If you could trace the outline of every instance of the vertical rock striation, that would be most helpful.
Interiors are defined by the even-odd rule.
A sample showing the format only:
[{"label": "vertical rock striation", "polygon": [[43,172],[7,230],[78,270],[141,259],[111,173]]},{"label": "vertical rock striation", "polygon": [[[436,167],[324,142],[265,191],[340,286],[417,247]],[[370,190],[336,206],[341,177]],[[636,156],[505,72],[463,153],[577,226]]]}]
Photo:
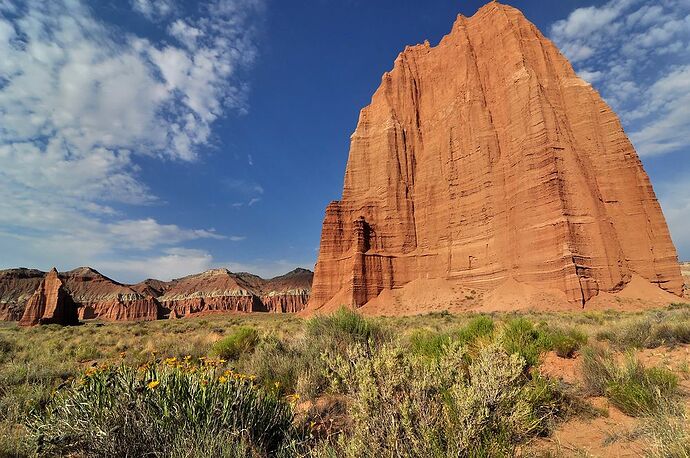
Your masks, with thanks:
[{"label": "vertical rock striation", "polygon": [[635,274],[669,292],[681,295],[683,284],[667,226],[649,180],[616,115],[591,86],[577,76],[565,56],[516,9],[492,1],[470,18],[459,16],[450,33],[434,48],[427,43],[406,48],[396,59],[392,70],[385,74],[369,105],[362,110],[351,143],[341,200],[327,205],[309,310],[346,304],[360,307],[386,290],[400,288],[416,280],[442,279],[488,291],[511,280],[562,293],[568,302],[581,306],[600,292],[618,292]]}]

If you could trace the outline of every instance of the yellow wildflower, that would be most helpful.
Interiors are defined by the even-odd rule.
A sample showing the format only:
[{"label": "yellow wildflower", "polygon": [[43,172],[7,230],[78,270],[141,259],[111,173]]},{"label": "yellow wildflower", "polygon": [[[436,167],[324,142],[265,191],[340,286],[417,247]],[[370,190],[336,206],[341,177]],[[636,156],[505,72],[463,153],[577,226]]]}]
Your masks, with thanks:
[{"label": "yellow wildflower", "polygon": [[224,376],[220,376],[219,379],[218,379],[221,384],[223,384],[227,382],[227,378]]},{"label": "yellow wildflower", "polygon": [[153,389],[157,387],[160,383],[161,382],[157,380],[153,380],[147,384],[147,386],[149,389]]}]

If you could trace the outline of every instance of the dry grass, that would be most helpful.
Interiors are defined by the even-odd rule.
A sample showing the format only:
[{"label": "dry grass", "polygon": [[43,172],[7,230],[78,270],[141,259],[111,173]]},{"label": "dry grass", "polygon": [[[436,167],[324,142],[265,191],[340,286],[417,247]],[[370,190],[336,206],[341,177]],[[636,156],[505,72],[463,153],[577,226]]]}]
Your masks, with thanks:
[{"label": "dry grass", "polygon": [[[690,306],[672,306],[662,310],[633,313],[601,311],[579,313],[475,314],[456,315],[437,313],[409,317],[366,319],[349,315],[306,322],[298,317],[283,315],[214,315],[189,319],[138,323],[90,323],[74,327],[50,326],[20,329],[15,323],[0,323],[0,456],[31,456],[33,446],[27,439],[25,425],[30,412],[40,412],[50,400],[53,391],[95,364],[111,363],[137,367],[145,363],[170,357],[197,359],[211,354],[220,347],[219,340],[232,341],[238,330],[252,328],[258,336],[248,352],[242,345],[232,349],[234,361],[228,362],[228,367],[257,375],[257,384],[274,389],[281,396],[297,393],[315,405],[319,399],[337,394],[329,379],[329,368],[336,357],[346,355],[355,344],[377,354],[381,346],[391,347],[404,354],[420,356],[427,367],[440,361],[450,345],[457,344],[465,347],[470,358],[475,356],[491,341],[501,342],[502,352],[519,355],[528,366],[539,365],[542,352],[553,349],[563,356],[574,357],[588,338],[590,342],[599,340],[612,351],[686,344],[690,315]],[[678,411],[672,415],[664,409],[662,395],[650,425],[680,424]],[[649,428],[650,443],[656,446],[654,456],[661,456],[659,444],[666,440],[661,427]],[[687,429],[674,428],[676,449],[683,451],[682,442],[687,436]],[[630,386],[619,384],[613,389],[624,403]],[[605,371],[591,377],[604,384]],[[332,449],[321,449],[335,456],[344,455]],[[633,388],[645,391],[646,385],[637,384]],[[322,354],[329,354],[331,359],[323,359]]]}]

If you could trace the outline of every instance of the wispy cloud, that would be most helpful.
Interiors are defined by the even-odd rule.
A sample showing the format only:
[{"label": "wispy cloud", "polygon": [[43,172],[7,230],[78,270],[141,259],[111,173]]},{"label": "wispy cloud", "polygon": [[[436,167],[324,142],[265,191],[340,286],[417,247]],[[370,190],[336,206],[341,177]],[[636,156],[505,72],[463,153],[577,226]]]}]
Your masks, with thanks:
[{"label": "wispy cloud", "polygon": [[264,193],[264,188],[259,184],[251,180],[237,179],[227,179],[222,181],[224,186],[235,198],[242,200],[231,203],[231,207],[238,209],[247,206],[252,206],[260,202]]},{"label": "wispy cloud", "polygon": [[[159,200],[141,178],[137,159],[144,155],[165,161],[196,161],[200,149],[213,143],[213,122],[230,112],[241,113],[246,110],[247,85],[240,75],[256,58],[251,22],[261,11],[260,0],[210,0],[199,3],[197,13],[181,17],[183,11],[174,0],[132,0],[132,10],[161,25],[169,36],[159,43],[116,29],[95,16],[87,2],[78,0],[26,0],[19,9],[14,2],[0,2],[0,196],[0,251],[4,252],[2,264],[96,263],[130,258],[139,250],[166,250],[165,256],[181,248],[174,245],[197,239],[218,239],[224,237],[211,229],[189,229],[150,218],[131,218],[115,209],[121,204],[150,205]],[[230,240],[239,241],[241,236],[229,236]]]},{"label": "wispy cloud", "polygon": [[690,3],[684,0],[665,0],[661,2],[645,0],[612,0],[600,6],[575,9],[566,19],[554,23],[551,29],[551,36],[573,63],[581,76],[597,87],[605,98],[620,115],[638,152],[645,157],[690,149],[690,38]]}]

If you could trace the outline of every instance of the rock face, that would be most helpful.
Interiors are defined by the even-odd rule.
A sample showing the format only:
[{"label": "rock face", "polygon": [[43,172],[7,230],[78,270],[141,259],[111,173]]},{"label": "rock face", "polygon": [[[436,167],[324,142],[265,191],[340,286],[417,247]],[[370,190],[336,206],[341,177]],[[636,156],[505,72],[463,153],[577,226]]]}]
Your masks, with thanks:
[{"label": "rock face", "polygon": [[581,307],[600,292],[614,292],[623,288],[635,274],[669,292],[681,294],[683,283],[667,226],[649,180],[616,115],[591,86],[576,75],[568,61],[517,9],[491,2],[470,18],[459,16],[450,33],[434,48],[427,43],[406,48],[396,59],[393,69],[384,75],[370,105],[362,110],[351,143],[342,199],[327,205],[309,310],[327,309],[344,303],[359,308],[381,294],[417,282],[439,280],[487,291],[512,282],[561,293],[565,303]]},{"label": "rock face", "polygon": [[76,316],[74,308],[70,305],[69,297],[66,292],[62,280],[59,278],[57,270],[52,269],[41,282],[38,288],[29,299],[27,303],[20,321],[20,325],[25,326],[32,326],[38,324],[49,324],[53,323],[62,324],[73,324],[76,320]]},{"label": "rock face", "polygon": [[34,269],[19,268],[0,271],[0,321],[17,321],[21,319],[27,302],[37,289],[47,273]]}]

